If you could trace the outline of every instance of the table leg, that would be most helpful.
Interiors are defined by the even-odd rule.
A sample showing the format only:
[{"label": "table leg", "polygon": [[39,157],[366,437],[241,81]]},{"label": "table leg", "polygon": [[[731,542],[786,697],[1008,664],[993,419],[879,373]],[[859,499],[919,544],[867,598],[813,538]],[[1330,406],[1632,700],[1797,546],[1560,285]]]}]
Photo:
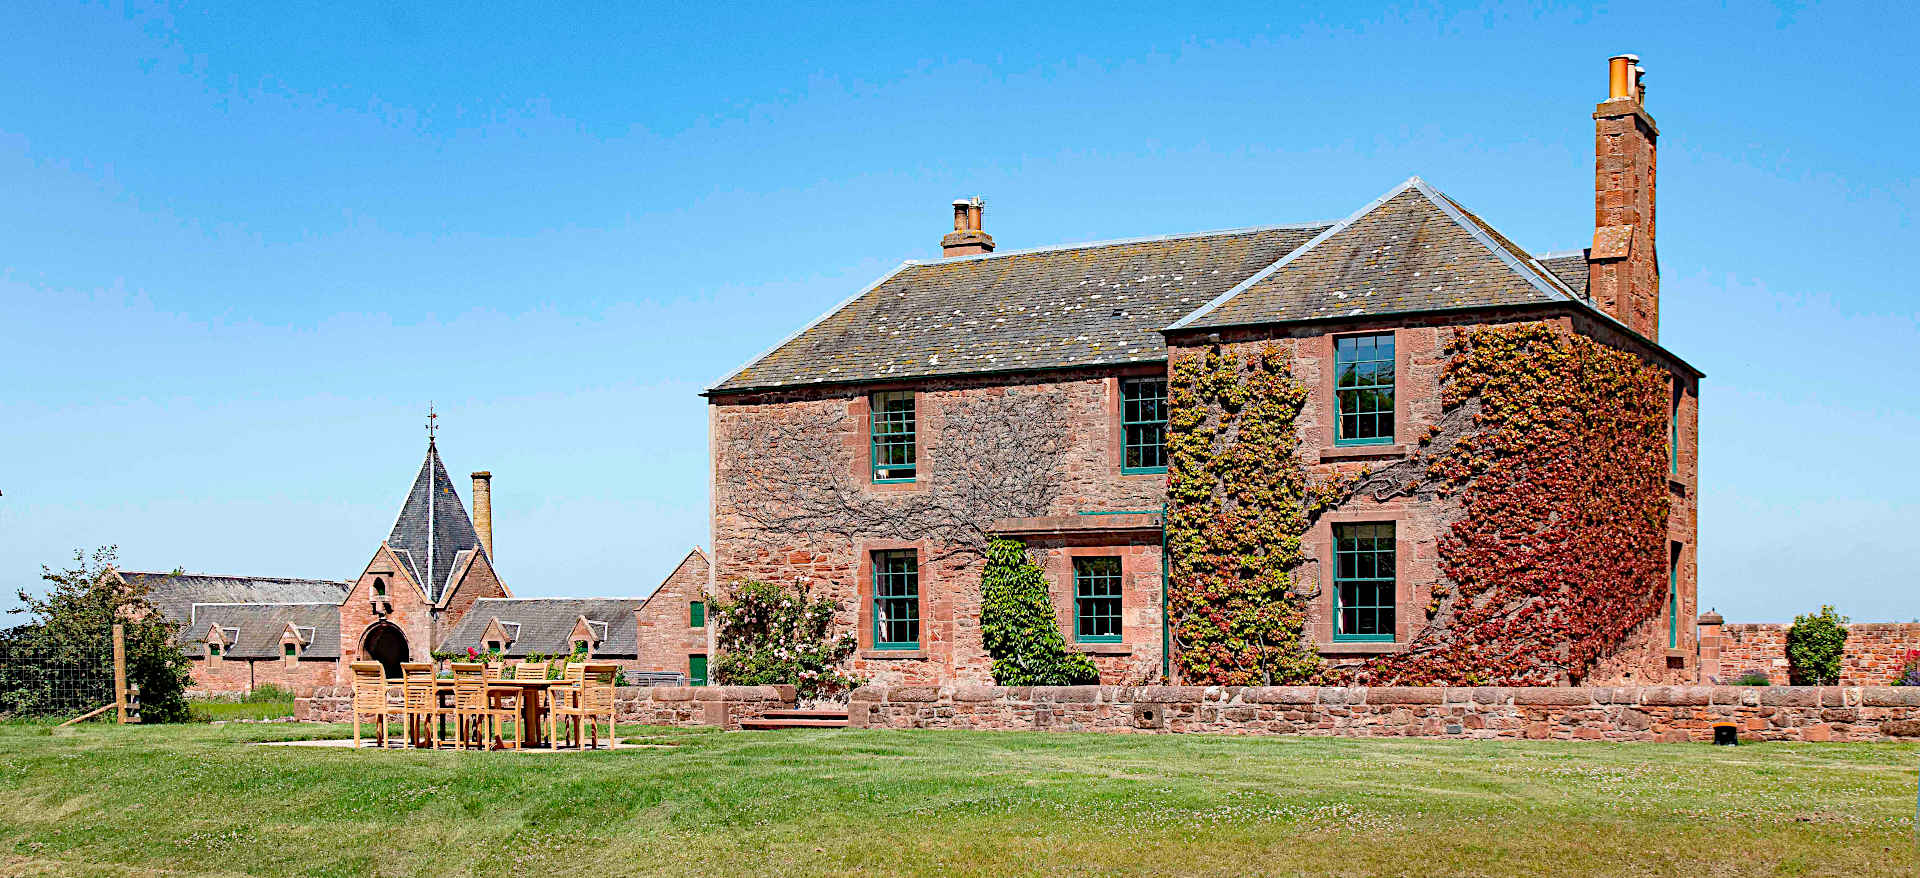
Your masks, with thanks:
[{"label": "table leg", "polygon": [[540,691],[530,687],[521,691],[521,721],[524,739],[527,747],[540,747],[539,703],[540,699]]}]

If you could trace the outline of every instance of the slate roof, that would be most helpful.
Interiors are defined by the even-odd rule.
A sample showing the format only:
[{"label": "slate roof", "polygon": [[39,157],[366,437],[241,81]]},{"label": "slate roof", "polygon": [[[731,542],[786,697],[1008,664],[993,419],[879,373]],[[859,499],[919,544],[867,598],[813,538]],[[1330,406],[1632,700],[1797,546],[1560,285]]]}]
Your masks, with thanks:
[{"label": "slate roof", "polygon": [[339,607],[337,603],[197,603],[192,606],[187,626],[182,633],[182,642],[191,645],[204,644],[208,626],[237,629],[237,640],[230,642],[223,655],[230,658],[278,658],[282,656],[282,638],[286,625],[290,623],[302,629],[310,641],[300,654],[305,657],[336,659],[340,657]]},{"label": "slate roof", "polygon": [[1581,301],[1574,291],[1522,249],[1416,176],[1168,328],[1189,329],[1503,305],[1522,305]]},{"label": "slate roof", "polygon": [[552,654],[570,652],[572,647],[570,636],[579,617],[607,623],[607,635],[593,650],[596,657],[637,657],[637,630],[635,613],[645,599],[599,598],[481,598],[442,641],[442,650],[463,651],[469,647],[483,650],[482,637],[491,619],[498,618],[504,625],[518,623],[518,638],[505,645],[503,652],[510,657],[521,657],[533,652]]},{"label": "slate roof", "polygon": [[388,544],[408,567],[413,579],[427,589],[429,602],[438,602],[448,587],[450,575],[463,559],[460,554],[467,552],[484,552],[468,513],[441,460],[434,442],[430,440],[426,456],[387,540]]},{"label": "slate roof", "polygon": [[1535,257],[1538,261],[1584,300],[1592,301],[1588,288],[1589,278],[1589,270],[1586,250],[1540,254]]},{"label": "slate roof", "polygon": [[1590,306],[1584,251],[1533,256],[1442,193],[1415,176],[1339,223],[1314,223],[1064,246],[921,262],[909,261],[727,377],[708,392],[714,394],[842,382],[855,383],[933,376],[1165,361],[1164,330],[1493,306],[1571,302]]},{"label": "slate roof", "polygon": [[324,603],[336,606],[343,602],[351,586],[350,582],[292,578],[231,576],[185,573],[118,571],[121,578],[131,585],[148,588],[147,598],[160,613],[183,624],[191,620],[191,607],[197,603]]},{"label": "slate roof", "polygon": [[1076,245],[905,264],[719,383],[713,392],[924,376],[1163,361],[1166,346],[1158,330],[1308,241],[1329,224],[1316,223]]}]

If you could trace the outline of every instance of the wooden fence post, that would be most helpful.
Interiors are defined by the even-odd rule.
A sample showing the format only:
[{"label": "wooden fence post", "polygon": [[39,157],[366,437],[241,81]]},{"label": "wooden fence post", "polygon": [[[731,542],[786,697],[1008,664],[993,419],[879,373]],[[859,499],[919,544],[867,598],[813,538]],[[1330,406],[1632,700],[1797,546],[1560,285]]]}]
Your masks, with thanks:
[{"label": "wooden fence post", "polygon": [[125,725],[128,721],[128,706],[123,623],[115,623],[112,628],[114,673],[115,701],[118,722]]}]

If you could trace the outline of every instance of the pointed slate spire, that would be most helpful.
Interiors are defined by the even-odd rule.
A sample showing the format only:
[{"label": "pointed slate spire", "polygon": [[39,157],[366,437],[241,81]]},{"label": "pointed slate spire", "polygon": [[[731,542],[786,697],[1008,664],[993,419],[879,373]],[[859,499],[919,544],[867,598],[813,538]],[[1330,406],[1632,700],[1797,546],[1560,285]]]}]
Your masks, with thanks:
[{"label": "pointed slate spire", "polygon": [[410,567],[410,572],[427,589],[429,601],[438,602],[448,586],[449,576],[463,552],[484,552],[468,513],[441,460],[434,440],[430,438],[426,456],[387,541]]}]

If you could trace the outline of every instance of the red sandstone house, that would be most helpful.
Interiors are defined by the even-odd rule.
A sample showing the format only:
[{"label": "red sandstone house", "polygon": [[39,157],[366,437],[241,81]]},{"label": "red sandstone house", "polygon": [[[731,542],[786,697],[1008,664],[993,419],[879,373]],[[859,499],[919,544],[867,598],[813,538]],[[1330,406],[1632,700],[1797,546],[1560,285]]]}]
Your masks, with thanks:
[{"label": "red sandstone house", "polygon": [[398,676],[400,662],[428,662],[434,652],[498,644],[507,656],[571,653],[581,643],[595,659],[607,659],[657,682],[685,680],[704,686],[708,642],[704,589],[709,576],[706,556],[696,547],[648,599],[514,598],[492,566],[491,472],[472,473],[475,517],[470,518],[430,438],[427,454],[388,537],[379,544],[357,578],[345,581],[126,571],[113,572],[126,584],[145,587],[154,609],[182,624],[181,640],[194,664],[192,688],[203,693],[240,693],[269,682],[306,696],[316,688],[346,685],[346,665],[361,660],[381,661],[390,676]]},{"label": "red sandstone house", "polygon": [[[1414,177],[1342,220],[997,252],[978,199],[957,201],[939,261],[907,261],[709,389],[715,589],[744,580],[799,582],[844,604],[838,624],[859,637],[852,670],[880,684],[991,682],[978,625],[980,546],[990,534],[1026,540],[1052,581],[1059,626],[1070,644],[1092,656],[1107,684],[1168,680],[1162,516],[1167,498],[1169,359],[1222,347],[1283,344],[1311,390],[1300,418],[1303,460],[1315,473],[1402,460],[1439,418],[1445,344],[1476,327],[1542,322],[1630,354],[1664,373],[1672,389],[1667,584],[1657,604],[1588,676],[1587,681],[1688,681],[1697,673],[1695,532],[1699,372],[1659,344],[1658,260],[1655,250],[1655,122],[1646,110],[1637,61],[1625,55],[1610,61],[1610,97],[1597,106],[1592,246],[1539,254],[1522,249],[1434,187]],[[1435,548],[1450,514],[1441,502],[1403,496],[1380,502],[1358,497],[1317,518],[1296,581],[1317,584],[1309,628],[1315,648],[1334,665],[1395,652],[1420,633],[1442,576]],[[1336,540],[1357,561],[1334,564]]]}]

